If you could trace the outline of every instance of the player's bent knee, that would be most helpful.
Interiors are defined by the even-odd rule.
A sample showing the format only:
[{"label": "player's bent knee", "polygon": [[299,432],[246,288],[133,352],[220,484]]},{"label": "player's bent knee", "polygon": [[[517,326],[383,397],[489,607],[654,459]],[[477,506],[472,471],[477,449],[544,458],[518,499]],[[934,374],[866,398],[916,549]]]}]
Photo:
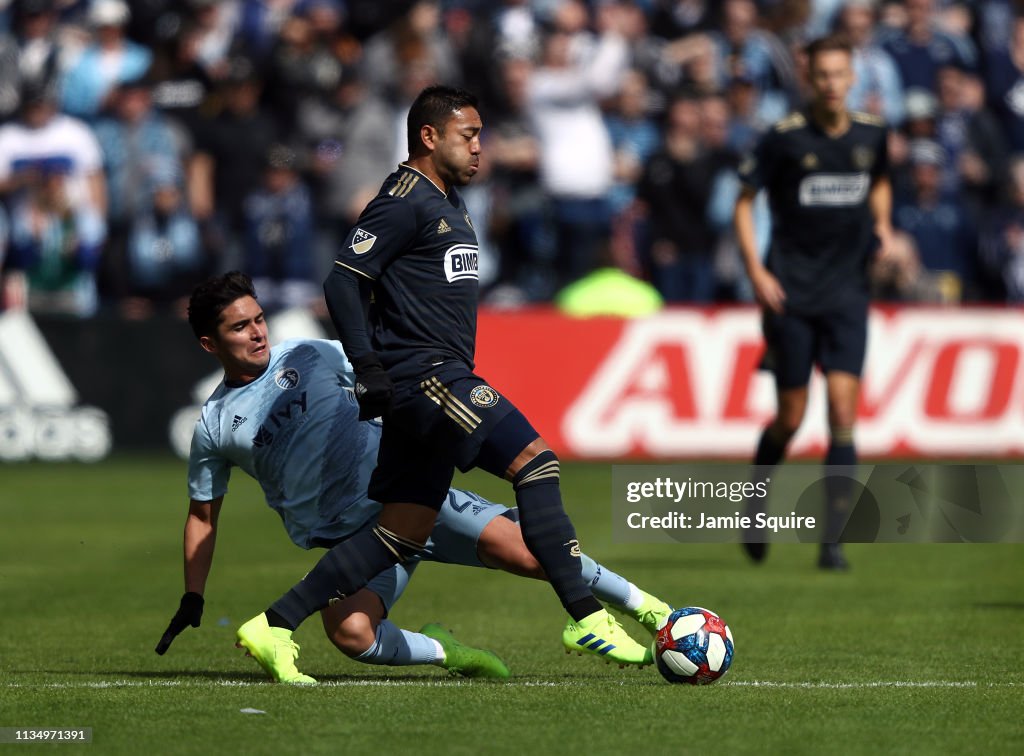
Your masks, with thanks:
[{"label": "player's bent knee", "polygon": [[526,546],[519,526],[504,516],[494,518],[483,530],[478,543],[478,557],[485,566],[505,571],[515,575],[543,580],[548,579],[540,564]]},{"label": "player's bent knee", "polygon": [[559,460],[552,450],[546,449],[535,456],[520,468],[513,478],[513,488],[517,490],[535,485],[554,483],[558,484],[560,476]]},{"label": "player's bent knee", "polygon": [[345,617],[343,621],[333,629],[330,635],[331,640],[335,647],[350,658],[357,658],[373,646],[376,641],[376,629],[372,621],[367,615],[360,612],[355,612]]}]

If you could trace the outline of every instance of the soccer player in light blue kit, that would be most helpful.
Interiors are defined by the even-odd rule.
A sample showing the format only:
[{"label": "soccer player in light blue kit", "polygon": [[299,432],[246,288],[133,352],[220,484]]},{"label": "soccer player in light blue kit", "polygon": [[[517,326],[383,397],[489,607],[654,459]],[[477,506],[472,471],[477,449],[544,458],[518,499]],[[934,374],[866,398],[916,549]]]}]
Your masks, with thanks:
[{"label": "soccer player in light blue kit", "polygon": [[[206,581],[212,562],[218,519],[232,466],[237,466],[261,483],[268,505],[279,514],[292,541],[301,548],[329,547],[377,521],[380,505],[367,497],[368,480],[375,465],[381,430],[379,422],[358,422],[358,405],[352,392],[353,372],[338,342],[313,339],[290,340],[270,348],[264,315],[248,277],[236,271],[207,281],[192,293],[188,318],[202,348],[220,360],[225,378],[204,405],[193,435],[189,464],[190,507],[184,534],[185,594],[156,651],[162,655],[185,626],[199,627]],[[516,522],[516,510],[494,504],[471,492],[451,488],[424,552],[415,560],[399,564],[377,575],[366,587],[322,610],[325,631],[341,652],[361,662],[394,665],[433,664],[469,677],[508,677],[508,669],[496,655],[461,644],[436,622],[415,633],[397,627],[386,618],[420,560],[504,569],[515,574],[544,579],[543,570],[526,547]],[[597,597],[630,614],[652,634],[671,610],[668,605],[585,556],[582,571]],[[283,636],[278,653],[290,654],[291,659],[255,659],[281,683],[315,683],[295,668],[298,647],[284,628],[269,629]]]}]

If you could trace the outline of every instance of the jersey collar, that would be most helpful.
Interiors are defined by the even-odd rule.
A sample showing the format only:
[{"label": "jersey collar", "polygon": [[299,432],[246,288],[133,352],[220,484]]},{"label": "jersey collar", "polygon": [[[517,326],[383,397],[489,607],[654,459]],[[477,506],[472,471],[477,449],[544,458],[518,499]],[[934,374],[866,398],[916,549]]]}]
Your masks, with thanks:
[{"label": "jersey collar", "polygon": [[440,192],[446,200],[449,195],[429,177],[425,174],[412,166],[405,162],[403,162],[399,165],[418,174],[424,178]]}]

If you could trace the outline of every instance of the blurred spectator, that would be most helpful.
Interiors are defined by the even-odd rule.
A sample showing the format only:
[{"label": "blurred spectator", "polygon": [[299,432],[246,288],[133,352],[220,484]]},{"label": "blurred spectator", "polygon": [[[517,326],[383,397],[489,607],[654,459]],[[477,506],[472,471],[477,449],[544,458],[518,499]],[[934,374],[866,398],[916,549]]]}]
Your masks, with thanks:
[{"label": "blurred spectator", "polygon": [[94,131],[103,153],[107,185],[108,215],[113,235],[117,228],[124,227],[150,199],[149,193],[155,171],[167,172],[167,166],[180,178],[184,172],[185,146],[166,118],[152,107],[149,79],[144,76],[123,82],[112,93],[110,113],[96,122]]},{"label": "blurred spectator", "polygon": [[[442,29],[441,22],[440,2],[436,0],[417,0],[408,12],[393,23],[391,27],[375,35],[366,44],[362,69],[362,74],[369,88],[391,98],[400,97],[401,81],[403,69],[415,61],[421,61],[433,71],[435,80],[451,85],[459,85],[461,78],[455,54]],[[406,98],[411,102],[414,96]]]},{"label": "blurred spectator", "polygon": [[983,0],[979,2],[972,3],[976,17],[976,26],[975,33],[981,50],[985,59],[1004,53],[1009,49],[1011,36],[1013,32],[1015,12],[1019,7],[1019,0]]},{"label": "blurred spectator", "polygon": [[13,33],[0,35],[0,120],[12,117],[17,111],[20,101],[20,89],[24,82],[53,80],[59,72],[61,52],[56,33],[57,17],[54,6],[54,0],[22,0],[15,8]]},{"label": "blurred spectator", "polygon": [[758,95],[757,114],[763,122],[773,122],[783,117],[789,110],[798,89],[797,72],[785,47],[776,36],[759,28],[759,15],[757,5],[751,0],[725,0],[722,6],[722,30],[713,34],[718,58],[717,66],[718,86],[722,88],[733,76],[746,76],[753,82]]},{"label": "blurred spectator", "polygon": [[715,238],[707,218],[708,203],[716,173],[715,161],[699,140],[700,113],[697,101],[689,96],[672,101],[669,107],[663,147],[647,163],[636,194],[647,210],[650,240],[648,259],[651,280],[667,302],[711,303],[714,299],[716,286],[713,259]]},{"label": "blurred spectator", "polygon": [[727,143],[729,148],[737,155],[744,155],[755,147],[763,127],[767,125],[760,122],[756,112],[756,91],[750,78],[746,76],[738,76],[731,79],[725,91],[726,100],[729,107],[729,117]]},{"label": "blurred spectator", "polygon": [[196,152],[190,163],[188,182],[193,215],[204,228],[204,244],[210,252],[222,255],[220,267],[237,267],[240,251],[236,247],[244,232],[243,209],[246,195],[262,183],[265,157],[278,138],[275,121],[260,108],[261,83],[251,62],[243,57],[232,60],[219,92],[221,97],[220,110],[197,124]]},{"label": "blurred spectator", "polygon": [[239,22],[239,0],[183,0],[191,12],[191,21],[194,26],[196,53],[196,60],[212,79],[218,80],[228,74],[233,43]]},{"label": "blurred spectator", "polygon": [[246,52],[256,60],[262,61],[273,49],[283,26],[292,15],[301,0],[242,0],[238,15],[237,40],[241,42]]},{"label": "blurred spectator", "polygon": [[165,49],[156,59],[151,69],[151,73],[154,83],[151,93],[153,104],[162,112],[182,127],[194,138],[200,119],[200,111],[213,87],[213,81],[198,61],[198,32],[194,26],[186,25],[171,39]]},{"label": "blurred spectator", "polygon": [[268,312],[294,307],[309,307],[322,296],[313,251],[313,217],[309,191],[299,178],[295,153],[287,147],[275,144],[266,154],[261,186],[246,197],[244,209],[245,234],[244,251],[244,268],[251,276],[262,305]]},{"label": "blurred spectator", "polygon": [[934,91],[938,69],[944,65],[953,64],[972,69],[977,67],[977,54],[973,44],[968,38],[951,33],[941,28],[936,17],[934,0],[905,0],[906,26],[900,30],[892,30],[882,36],[882,46],[893,58],[899,70],[902,83],[905,88],[917,87]]},{"label": "blurred spectator", "polygon": [[855,82],[847,98],[847,104],[850,109],[868,112],[883,117],[890,126],[898,126],[903,121],[903,90],[899,72],[891,56],[874,42],[874,32],[876,21],[875,0],[847,0],[840,11],[838,27],[849,39],[854,49],[853,62]]},{"label": "blurred spectator", "polygon": [[642,173],[643,165],[660,144],[660,135],[657,125],[648,115],[648,83],[643,73],[635,69],[626,73],[613,105],[605,117],[605,123],[611,138],[614,154],[614,183],[609,196],[612,213],[618,214],[631,204],[635,194],[635,186]]},{"label": "blurred spectator", "polygon": [[18,196],[12,207],[9,271],[16,271],[12,278],[27,288],[27,305],[32,312],[88,317],[97,311],[97,298],[94,272],[100,256],[104,235],[104,226],[101,214],[88,202],[72,202],[68,179],[72,165],[61,159],[40,159],[31,168],[32,180],[25,191]]},{"label": "blurred spectator", "polygon": [[95,118],[108,104],[108,98],[119,82],[140,77],[145,73],[152,61],[152,53],[147,49],[127,39],[123,33],[131,12],[124,0],[94,0],[87,16],[95,38],[64,76],[60,105],[65,112],[87,119]]},{"label": "blurred spectator", "polygon": [[996,202],[1006,158],[1005,140],[997,121],[985,108],[979,80],[973,75],[955,66],[943,66],[938,73],[938,112],[935,125],[936,140],[946,151],[948,162],[944,178],[945,189],[962,194],[975,217],[980,217],[983,204]]},{"label": "blurred spectator", "polygon": [[993,52],[989,59],[986,73],[989,102],[1005,133],[1010,149],[1015,152],[1024,151],[1024,15],[1018,15],[1013,20],[1010,44],[1007,50]]},{"label": "blurred spectator", "polygon": [[530,75],[527,87],[528,108],[540,150],[540,183],[550,199],[556,239],[558,288],[588,272],[594,265],[599,245],[609,232],[608,194],[612,185],[614,169],[613,148],[598,105],[599,100],[610,96],[617,90],[626,65],[626,44],[616,27],[620,17],[615,6],[607,5],[598,16],[600,35],[588,57],[581,57],[573,50],[574,35],[565,29],[553,28],[545,38],[542,62]]},{"label": "blurred spectator", "polygon": [[966,209],[957,196],[942,189],[942,174],[947,158],[942,147],[934,141],[920,139],[912,142],[909,149],[912,191],[911,196],[897,199],[894,210],[894,226],[912,236],[920,255],[921,265],[928,271],[941,272],[944,276],[943,301],[956,302],[970,296],[976,273],[976,239],[975,232]]},{"label": "blurred spectator", "polygon": [[326,100],[336,90],[342,75],[342,64],[334,54],[332,42],[340,27],[341,17],[334,4],[328,0],[304,0],[297,8],[303,12],[290,18],[282,25],[279,43],[273,51],[268,62],[265,102],[270,112],[278,118],[282,133],[291,133],[299,107],[308,100]]},{"label": "blurred spectator", "polygon": [[145,202],[141,203],[129,225],[120,284],[116,289],[119,296],[121,313],[127,317],[136,318],[146,317],[162,307],[181,317],[186,313],[188,296],[194,286],[211,272],[202,251],[198,228],[190,214],[181,189],[180,176],[167,165],[168,170],[153,172],[144,191]]},{"label": "blurred spectator", "polygon": [[652,17],[651,28],[657,36],[670,40],[677,39],[692,33],[707,31],[712,27],[716,3],[705,0],[657,0]]},{"label": "blurred spectator", "polygon": [[980,255],[984,276],[990,298],[1016,304],[1024,304],[1024,157],[1018,156],[1012,160],[1008,172],[1009,179],[1005,200],[991,215],[984,226],[980,244]]},{"label": "blurred spectator", "polygon": [[[146,76],[119,84],[112,96],[108,115],[97,120],[95,132],[103,152],[108,194],[108,244],[99,271],[99,288],[102,299],[121,300],[132,295],[151,300],[156,295],[135,291],[138,286],[146,292],[158,288],[152,266],[140,260],[130,260],[130,254],[139,254],[139,249],[132,250],[130,240],[141,218],[151,218],[156,212],[153,205],[157,185],[171,187],[180,194],[183,188],[186,146],[167,118],[153,108],[150,93],[151,82]],[[137,272],[147,276],[145,281],[133,280]],[[146,311],[140,310],[131,314],[144,315]],[[175,250],[167,248],[167,255]]]},{"label": "blurred spectator", "polygon": [[523,58],[511,57],[500,62],[502,105],[485,125],[482,161],[490,164],[493,200],[491,232],[499,251],[499,290],[488,295],[488,301],[499,300],[503,305],[521,304],[525,301],[542,301],[550,296],[555,253],[553,235],[546,221],[544,195],[538,183],[540,150],[527,109],[527,94],[532,65]]},{"label": "blurred spectator", "polygon": [[305,148],[309,179],[311,183],[319,226],[329,229],[336,238],[343,238],[365,206],[377,194],[381,182],[395,167],[393,158],[398,149],[391,125],[397,116],[390,106],[367,88],[354,70],[346,67],[330,98],[310,98],[302,102],[297,113],[297,140]]},{"label": "blurred spectator", "polygon": [[57,94],[54,82],[32,81],[22,87],[19,118],[0,127],[0,196],[8,195],[33,183],[35,179],[35,168],[44,160],[68,165],[65,181],[70,202],[74,205],[87,203],[100,212],[106,211],[106,192],[102,169],[102,157],[100,148],[93,134],[85,124],[77,119],[57,112]]},{"label": "blurred spectator", "polygon": [[914,239],[907,233],[899,231],[892,235],[888,254],[873,264],[871,274],[872,298],[880,301],[902,303],[956,304],[959,293],[958,287],[950,284],[948,276],[943,271],[935,272],[923,269]]}]

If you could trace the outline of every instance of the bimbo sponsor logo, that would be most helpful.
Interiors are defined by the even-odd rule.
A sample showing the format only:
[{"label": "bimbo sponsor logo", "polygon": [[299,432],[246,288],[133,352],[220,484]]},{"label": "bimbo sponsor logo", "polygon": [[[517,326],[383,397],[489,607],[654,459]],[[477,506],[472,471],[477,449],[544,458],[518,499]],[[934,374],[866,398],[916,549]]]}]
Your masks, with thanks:
[{"label": "bimbo sponsor logo", "polygon": [[478,248],[473,245],[459,244],[451,247],[446,251],[444,259],[444,266],[446,278],[449,283],[464,279],[478,279],[479,269]]},{"label": "bimbo sponsor logo", "polygon": [[869,178],[867,173],[857,173],[855,174],[816,174],[805,177],[801,182],[799,188],[799,201],[802,206],[850,206],[860,204],[866,199],[869,187]]}]

